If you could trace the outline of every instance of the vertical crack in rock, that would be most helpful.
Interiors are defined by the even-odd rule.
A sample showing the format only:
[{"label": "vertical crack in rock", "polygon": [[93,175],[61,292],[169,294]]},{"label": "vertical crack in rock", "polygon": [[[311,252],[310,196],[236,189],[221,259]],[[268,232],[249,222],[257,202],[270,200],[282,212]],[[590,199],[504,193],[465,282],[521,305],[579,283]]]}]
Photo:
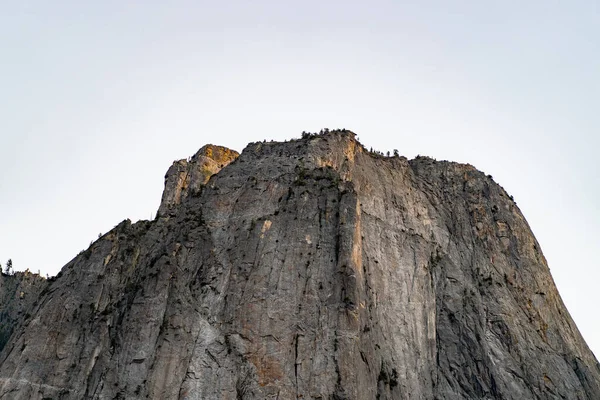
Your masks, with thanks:
[{"label": "vertical crack in rock", "polygon": [[298,347],[299,335],[297,332],[294,337],[294,366],[295,386],[296,398],[300,397],[299,396],[298,375]]}]

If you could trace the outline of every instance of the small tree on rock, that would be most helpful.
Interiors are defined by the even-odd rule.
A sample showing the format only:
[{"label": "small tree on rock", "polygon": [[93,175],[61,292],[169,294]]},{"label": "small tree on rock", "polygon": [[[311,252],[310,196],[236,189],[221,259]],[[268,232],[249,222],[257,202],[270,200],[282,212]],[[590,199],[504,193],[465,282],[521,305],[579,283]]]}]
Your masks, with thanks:
[{"label": "small tree on rock", "polygon": [[6,265],[5,269],[5,273],[10,275],[12,272],[12,259],[8,259]]}]

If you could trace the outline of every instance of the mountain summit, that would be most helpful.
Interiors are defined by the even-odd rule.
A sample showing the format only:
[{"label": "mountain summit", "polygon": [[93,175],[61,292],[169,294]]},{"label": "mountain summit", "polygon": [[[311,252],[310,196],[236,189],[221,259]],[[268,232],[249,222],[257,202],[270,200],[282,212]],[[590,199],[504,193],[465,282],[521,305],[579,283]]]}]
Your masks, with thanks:
[{"label": "mountain summit", "polygon": [[[163,199],[155,221],[122,222],[63,267],[58,276],[43,283],[16,282],[18,275],[0,277],[0,299],[12,298],[0,305],[0,311],[11,326],[0,346],[0,399],[516,399],[600,399],[600,367],[575,326],[558,293],[542,253],[524,217],[510,196],[488,176],[468,165],[419,157],[410,161],[397,155],[388,157],[366,150],[350,131],[339,130],[282,143],[250,143],[241,154],[223,147],[208,145],[188,160],[176,161],[166,175]],[[27,303],[18,309],[13,293],[26,290]]]}]

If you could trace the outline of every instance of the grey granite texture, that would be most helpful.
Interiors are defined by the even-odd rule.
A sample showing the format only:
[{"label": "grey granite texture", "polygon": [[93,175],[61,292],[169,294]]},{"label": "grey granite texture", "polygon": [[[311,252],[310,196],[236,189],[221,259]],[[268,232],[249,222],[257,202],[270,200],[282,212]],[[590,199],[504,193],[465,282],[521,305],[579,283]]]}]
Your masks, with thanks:
[{"label": "grey granite texture", "polygon": [[123,222],[66,265],[42,293],[0,352],[0,399],[471,399],[600,399],[600,369],[561,300],[539,246],[518,207],[498,184],[472,166],[423,158],[384,157],[367,151],[349,131],[337,131],[282,143],[250,143],[240,155],[210,145],[188,161],[177,161],[167,174],[162,204],[155,221]]}]

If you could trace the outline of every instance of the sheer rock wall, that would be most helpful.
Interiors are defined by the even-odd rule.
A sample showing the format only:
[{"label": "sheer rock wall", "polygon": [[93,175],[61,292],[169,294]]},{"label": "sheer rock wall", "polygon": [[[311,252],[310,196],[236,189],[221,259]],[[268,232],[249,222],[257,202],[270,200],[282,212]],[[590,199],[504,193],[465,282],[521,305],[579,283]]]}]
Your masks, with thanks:
[{"label": "sheer rock wall", "polygon": [[37,301],[24,325],[13,333],[0,356],[0,399],[297,399],[600,399],[600,369],[561,301],[540,248],[519,209],[502,188],[472,166],[423,158],[383,157],[366,151],[348,130],[282,143],[251,143],[239,156],[233,152],[201,179],[195,160],[174,165],[168,172],[159,216],[153,221],[123,222],[97,241],[87,251],[70,262]]}]

